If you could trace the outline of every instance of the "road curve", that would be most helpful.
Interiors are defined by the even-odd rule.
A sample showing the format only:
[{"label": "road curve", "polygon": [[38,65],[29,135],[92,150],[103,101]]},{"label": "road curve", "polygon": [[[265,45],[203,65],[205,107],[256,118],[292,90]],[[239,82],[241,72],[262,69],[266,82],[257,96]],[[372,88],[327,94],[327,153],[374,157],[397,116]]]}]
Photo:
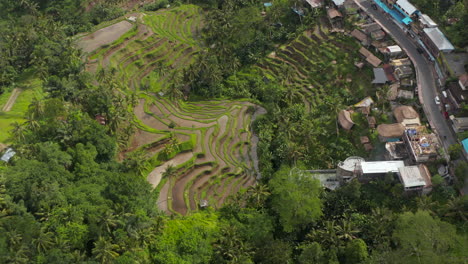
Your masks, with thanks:
[{"label": "road curve", "polygon": [[439,108],[435,103],[434,99],[437,94],[438,96],[435,74],[433,65],[421,54],[416,50],[417,46],[409,36],[392,20],[379,8],[375,11],[371,6],[370,1],[356,0],[354,1],[375,20],[379,24],[386,30],[407,54],[412,61],[416,71],[420,100],[427,118],[431,126],[439,136],[442,141],[446,152],[450,145],[457,143],[455,137],[446,120]]}]

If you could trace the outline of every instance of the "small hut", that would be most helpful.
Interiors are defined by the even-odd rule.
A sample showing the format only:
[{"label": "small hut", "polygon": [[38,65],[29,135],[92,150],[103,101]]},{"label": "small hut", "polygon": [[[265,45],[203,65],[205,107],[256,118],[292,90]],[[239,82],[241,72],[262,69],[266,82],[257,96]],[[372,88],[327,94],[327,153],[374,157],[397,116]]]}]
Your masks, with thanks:
[{"label": "small hut", "polygon": [[354,124],[354,122],[352,121],[350,112],[346,110],[341,110],[338,115],[338,121],[341,126],[346,130],[350,130]]},{"label": "small hut", "polygon": [[367,123],[368,121],[369,128],[374,129],[376,128],[376,121],[375,117],[372,116],[368,116],[367,119]]},{"label": "small hut", "polygon": [[360,139],[360,141],[366,151],[371,151],[373,148],[369,138],[366,136],[361,136]]}]

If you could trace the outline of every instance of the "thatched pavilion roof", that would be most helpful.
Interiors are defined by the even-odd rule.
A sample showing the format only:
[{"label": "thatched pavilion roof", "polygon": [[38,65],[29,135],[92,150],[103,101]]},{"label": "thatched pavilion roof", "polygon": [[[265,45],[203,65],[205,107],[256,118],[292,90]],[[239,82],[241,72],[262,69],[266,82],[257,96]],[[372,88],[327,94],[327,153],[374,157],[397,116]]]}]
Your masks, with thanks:
[{"label": "thatched pavilion roof", "polygon": [[403,136],[405,129],[405,128],[402,124],[398,123],[393,123],[395,124],[381,124],[377,126],[377,131],[379,135],[380,136],[388,138],[397,138]]}]

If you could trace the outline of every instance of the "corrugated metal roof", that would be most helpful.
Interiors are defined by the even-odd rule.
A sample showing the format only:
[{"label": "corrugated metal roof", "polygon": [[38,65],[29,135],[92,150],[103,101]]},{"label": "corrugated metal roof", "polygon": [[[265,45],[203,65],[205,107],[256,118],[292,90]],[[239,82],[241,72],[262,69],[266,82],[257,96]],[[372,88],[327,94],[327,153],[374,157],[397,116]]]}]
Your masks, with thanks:
[{"label": "corrugated metal roof", "polygon": [[405,0],[397,0],[396,4],[400,6],[404,12],[405,10],[405,12],[410,15],[414,14],[417,10],[417,8],[412,5],[409,1]]},{"label": "corrugated metal roof", "polygon": [[429,16],[425,14],[421,14],[419,19],[422,24],[428,27],[437,27],[437,25]]},{"label": "corrugated metal roof", "polygon": [[364,174],[385,173],[391,172],[395,173],[399,171],[399,169],[404,167],[405,166],[403,161],[399,160],[395,161],[385,161],[361,162],[362,171]]},{"label": "corrugated metal roof", "polygon": [[402,52],[402,49],[399,47],[401,46],[395,45],[391,46],[388,46],[387,48],[389,52],[393,53],[397,53]]},{"label": "corrugated metal roof", "polygon": [[336,6],[340,6],[344,4],[345,0],[333,0],[333,1]]},{"label": "corrugated metal roof", "polygon": [[426,186],[426,182],[423,176],[422,175],[420,170],[418,166],[405,166],[407,167],[399,168],[399,172],[402,183],[405,188],[421,186]]},{"label": "corrugated metal roof", "polygon": [[384,70],[382,69],[384,68],[374,68],[373,70],[374,74],[374,78],[375,78],[372,82],[372,83],[377,84],[382,84],[387,82],[388,80]]},{"label": "corrugated metal roof", "polygon": [[7,162],[17,153],[11,148],[8,148],[6,152],[4,154],[0,159],[1,160]]},{"label": "corrugated metal roof", "polygon": [[440,51],[450,51],[454,50],[454,47],[441,31],[437,27],[435,28],[424,28],[423,30],[428,37],[429,37],[439,50]]}]

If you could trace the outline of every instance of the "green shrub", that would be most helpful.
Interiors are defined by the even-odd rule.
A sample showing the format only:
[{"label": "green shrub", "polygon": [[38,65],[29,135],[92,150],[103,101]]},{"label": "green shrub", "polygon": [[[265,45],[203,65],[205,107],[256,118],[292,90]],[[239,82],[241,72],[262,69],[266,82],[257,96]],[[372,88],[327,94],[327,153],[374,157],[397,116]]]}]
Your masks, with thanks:
[{"label": "green shrub", "polygon": [[173,121],[172,120],[168,126],[168,128],[172,129],[176,127],[176,123]]},{"label": "green shrub", "polygon": [[142,8],[144,11],[156,11],[162,8],[165,8],[170,2],[167,0],[158,0],[160,1],[155,1],[155,2],[144,5]]}]

